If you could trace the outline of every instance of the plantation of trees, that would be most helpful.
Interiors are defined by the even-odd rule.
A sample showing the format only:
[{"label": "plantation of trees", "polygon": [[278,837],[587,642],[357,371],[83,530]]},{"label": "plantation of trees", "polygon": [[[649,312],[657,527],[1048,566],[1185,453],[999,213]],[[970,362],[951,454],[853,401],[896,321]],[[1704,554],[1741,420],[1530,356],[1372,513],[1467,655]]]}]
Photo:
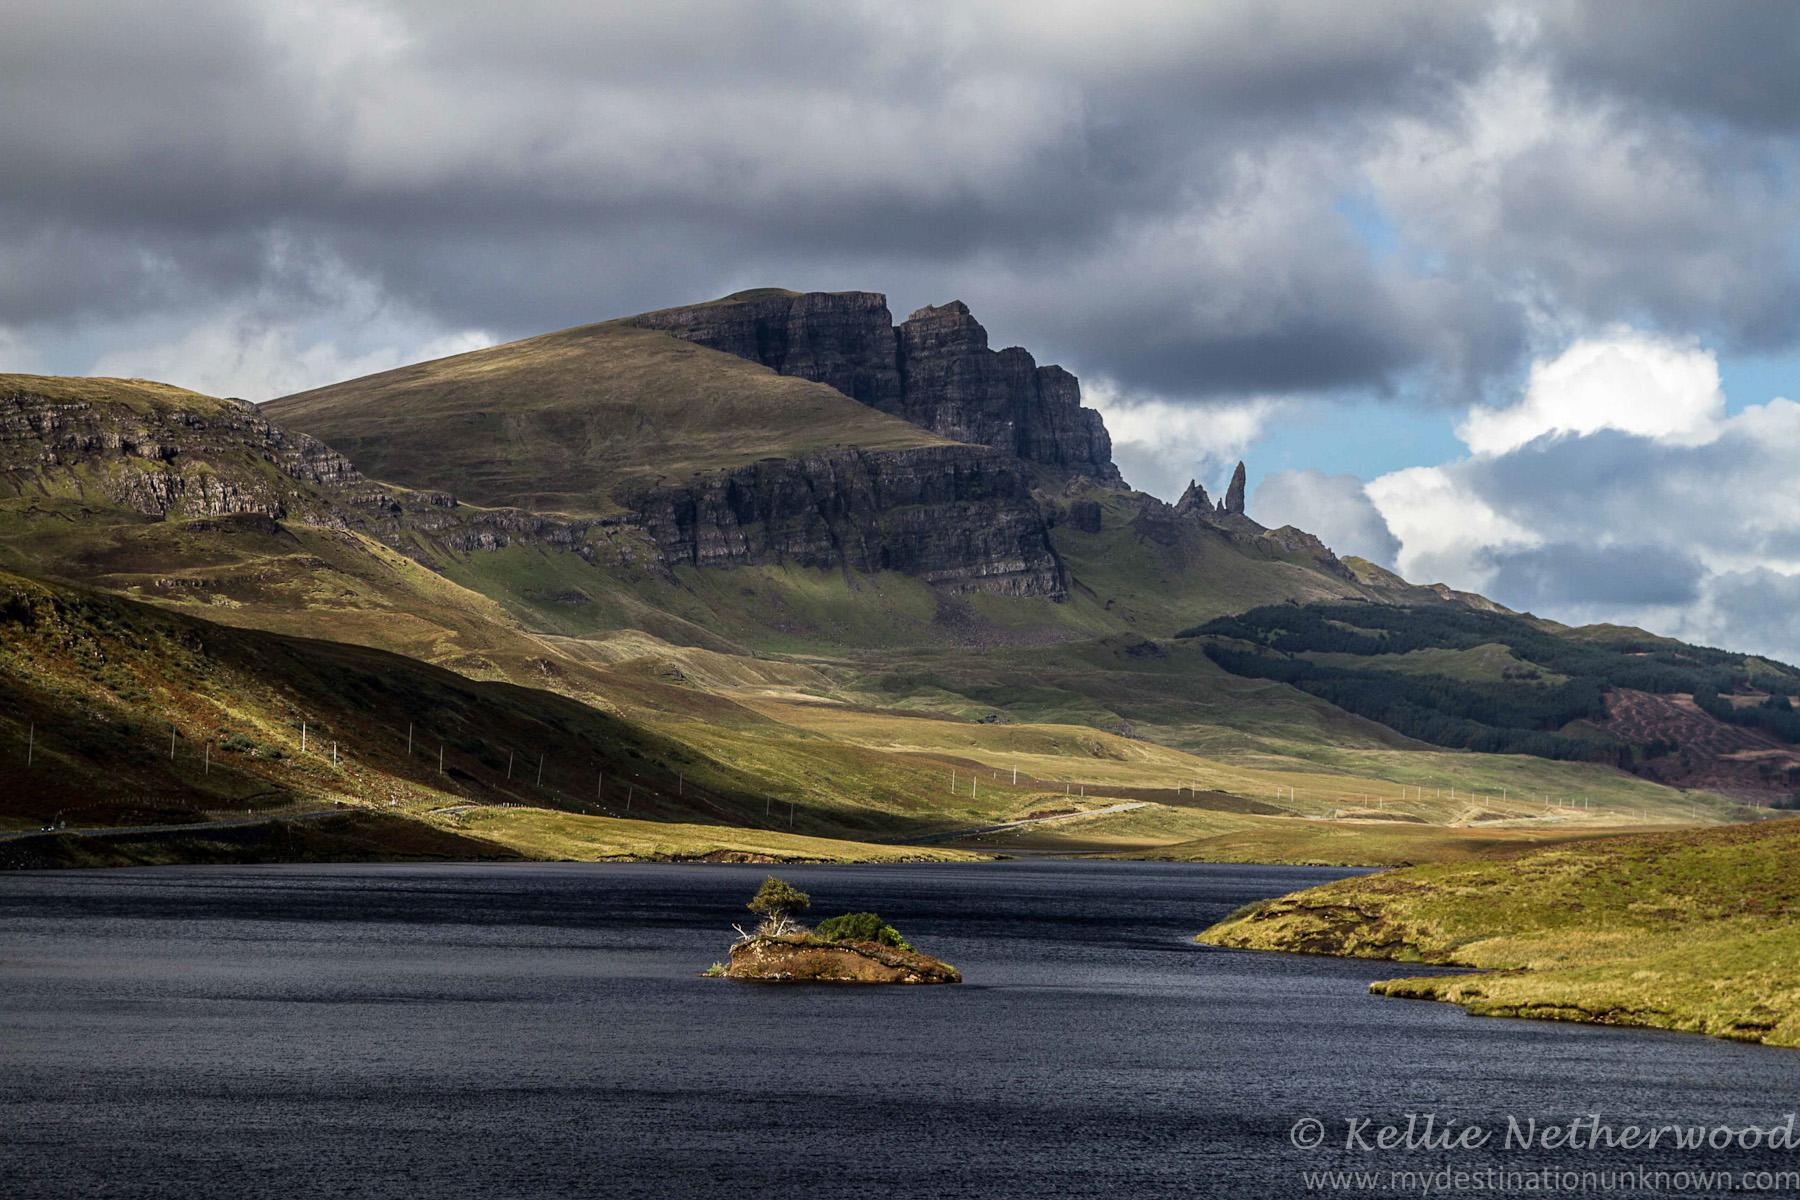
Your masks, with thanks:
[{"label": "plantation of trees", "polygon": [[[1562,732],[1571,722],[1605,718],[1604,694],[1612,687],[1667,694],[1692,694],[1700,708],[1719,719],[1764,730],[1789,742],[1800,742],[1800,717],[1789,697],[1800,685],[1800,673],[1763,660],[1659,639],[1589,639],[1556,632],[1524,617],[1455,607],[1407,607],[1359,604],[1283,604],[1214,620],[1176,635],[1207,638],[1206,654],[1234,675],[1281,681],[1418,740],[1449,747],[1559,759],[1629,763],[1633,748],[1598,729]],[[1566,677],[1548,682],[1539,675],[1498,681],[1472,681],[1441,675],[1322,663],[1301,656],[1324,653],[1369,658],[1428,649],[1462,650],[1501,644],[1545,675]],[[1722,694],[1753,688],[1770,695],[1761,703],[1736,707]]]}]

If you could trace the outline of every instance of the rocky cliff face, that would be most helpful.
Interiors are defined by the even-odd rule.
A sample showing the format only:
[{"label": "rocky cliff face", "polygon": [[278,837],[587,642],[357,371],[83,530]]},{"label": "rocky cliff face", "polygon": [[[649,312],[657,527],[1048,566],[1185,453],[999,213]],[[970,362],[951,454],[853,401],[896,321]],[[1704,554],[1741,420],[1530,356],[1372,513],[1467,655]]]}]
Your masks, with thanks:
[{"label": "rocky cliff face", "polygon": [[336,523],[311,488],[326,487],[342,493],[348,503],[372,503],[384,498],[342,455],[306,435],[288,433],[261,417],[251,405],[240,401],[207,401],[208,409],[173,407],[136,410],[116,405],[51,397],[18,387],[0,395],[0,479],[18,496],[46,472],[61,470],[114,505],[155,517],[213,518],[247,513],[278,520],[293,513],[319,523]]},{"label": "rocky cliff face", "polygon": [[1097,412],[1081,407],[1079,381],[1060,366],[1039,366],[1025,349],[990,350],[985,330],[961,301],[920,309],[895,329],[884,297],[875,293],[795,293],[769,291],[744,293],[716,303],[662,311],[639,317],[637,323],[761,363],[779,372],[825,383],[864,403],[954,439],[987,446],[1032,462],[1079,471],[1105,483],[1121,483],[1104,423]]},{"label": "rocky cliff face", "polygon": [[60,399],[16,389],[0,394],[0,498],[73,492],[96,505],[189,524],[194,530],[234,528],[225,519],[287,520],[366,534],[430,565],[430,547],[464,554],[531,544],[575,554],[593,563],[729,566],[783,562],[818,568],[905,572],[954,590],[1062,598],[1068,584],[1020,464],[983,447],[948,445],[900,451],[831,450],[702,475],[676,486],[644,486],[623,497],[629,516],[576,520],[508,508],[467,508],[447,493],[388,488],[367,480],[341,455],[306,435],[285,432],[245,403],[197,397],[165,407],[135,407],[123,402]]},{"label": "rocky cliff face", "polygon": [[770,460],[697,478],[681,485],[646,488],[626,498],[636,520],[656,543],[667,565],[726,566],[779,562],[866,572],[897,570],[955,590],[1063,598],[1068,584],[1026,479],[1013,463],[990,452],[964,445],[882,452],[836,449],[789,460]]}]

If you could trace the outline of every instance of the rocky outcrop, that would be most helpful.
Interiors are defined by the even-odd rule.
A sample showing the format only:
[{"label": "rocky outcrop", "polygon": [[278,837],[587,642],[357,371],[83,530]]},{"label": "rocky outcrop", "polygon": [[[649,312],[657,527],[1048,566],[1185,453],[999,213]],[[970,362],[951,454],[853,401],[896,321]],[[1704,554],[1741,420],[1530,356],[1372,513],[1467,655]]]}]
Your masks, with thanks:
[{"label": "rocky outcrop", "polygon": [[1028,461],[1084,473],[1111,486],[1122,482],[1111,457],[1110,439],[1098,412],[1081,407],[1079,381],[1060,366],[1041,366],[1022,348],[990,350],[986,331],[960,301],[918,310],[896,329],[881,294],[757,291],[735,295],[717,303],[660,311],[638,318],[638,324],[759,362],[779,372],[828,384],[859,401],[956,440],[985,445]]},{"label": "rocky outcrop", "polygon": [[0,395],[0,476],[17,495],[45,472],[64,470],[112,504],[152,517],[215,518],[247,513],[278,520],[293,512],[317,523],[334,524],[333,514],[317,503],[314,488],[334,489],[349,503],[373,503],[386,498],[341,455],[307,435],[289,433],[268,422],[247,402],[196,397],[192,409],[177,405],[132,407],[45,395],[24,386]]},{"label": "rocky outcrop", "polygon": [[1239,461],[1230,480],[1225,498],[1220,507],[1221,512],[1243,515],[1245,511],[1246,469],[1244,462]]},{"label": "rocky outcrop", "polygon": [[738,293],[722,301],[649,313],[637,319],[639,326],[669,331],[684,339],[761,363],[782,374],[824,383],[862,402],[891,413],[900,405],[901,387],[895,352],[895,334],[884,295],[859,292],[798,294],[775,289]]},{"label": "rocky outcrop", "polygon": [[778,936],[760,934],[734,944],[722,973],[725,978],[749,981],[788,983],[812,982],[831,983],[936,984],[961,982],[960,973],[953,967],[930,956],[869,941],[826,941],[804,933]]},{"label": "rocky outcrop", "polygon": [[1097,501],[1090,499],[1077,499],[1070,503],[1067,512],[1067,525],[1084,533],[1097,534],[1101,532],[1103,527],[1103,509]]},{"label": "rocky outcrop", "polygon": [[897,570],[954,590],[1063,598],[1068,585],[1026,478],[1010,460],[979,447],[937,446],[879,453],[842,447],[790,459],[773,459],[671,485],[647,487],[620,496],[658,548],[666,565],[711,567],[780,562],[867,572]]},{"label": "rocky outcrop", "polygon": [[1174,515],[1184,517],[1192,515],[1208,516],[1214,512],[1214,506],[1203,487],[1191,479],[1189,484],[1173,508]]}]

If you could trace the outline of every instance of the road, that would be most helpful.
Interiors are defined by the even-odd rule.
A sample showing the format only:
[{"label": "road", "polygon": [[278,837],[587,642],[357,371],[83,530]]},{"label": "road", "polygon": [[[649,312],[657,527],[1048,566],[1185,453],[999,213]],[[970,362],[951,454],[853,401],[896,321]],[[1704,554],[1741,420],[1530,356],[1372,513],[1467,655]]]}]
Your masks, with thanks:
[{"label": "road", "polygon": [[936,842],[984,836],[1012,831],[1037,825],[1115,814],[1134,810],[1150,806],[1148,801],[1128,801],[1104,807],[1076,812],[1066,812],[1041,817],[1025,818],[1002,823],[932,835],[914,840],[921,842]]},{"label": "road", "polygon": [[54,830],[30,829],[0,833],[0,842],[56,835],[84,837],[118,837],[174,833],[194,833],[247,827],[280,822],[314,820],[337,815],[347,815],[361,810],[353,808],[332,808],[285,814],[249,815],[203,822],[136,826],[72,827]]}]

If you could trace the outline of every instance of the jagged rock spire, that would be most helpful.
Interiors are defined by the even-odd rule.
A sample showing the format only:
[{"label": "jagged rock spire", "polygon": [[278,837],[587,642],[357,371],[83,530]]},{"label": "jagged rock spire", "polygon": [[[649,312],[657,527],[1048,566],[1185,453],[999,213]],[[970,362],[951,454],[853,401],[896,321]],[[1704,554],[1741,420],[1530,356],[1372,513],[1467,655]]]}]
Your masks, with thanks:
[{"label": "jagged rock spire", "polygon": [[1204,488],[1192,479],[1174,507],[1175,514],[1179,516],[1195,512],[1206,514],[1213,511],[1213,505]]},{"label": "jagged rock spire", "polygon": [[1228,513],[1245,514],[1246,469],[1244,463],[1239,461],[1234,471],[1224,500],[1220,510]]}]

